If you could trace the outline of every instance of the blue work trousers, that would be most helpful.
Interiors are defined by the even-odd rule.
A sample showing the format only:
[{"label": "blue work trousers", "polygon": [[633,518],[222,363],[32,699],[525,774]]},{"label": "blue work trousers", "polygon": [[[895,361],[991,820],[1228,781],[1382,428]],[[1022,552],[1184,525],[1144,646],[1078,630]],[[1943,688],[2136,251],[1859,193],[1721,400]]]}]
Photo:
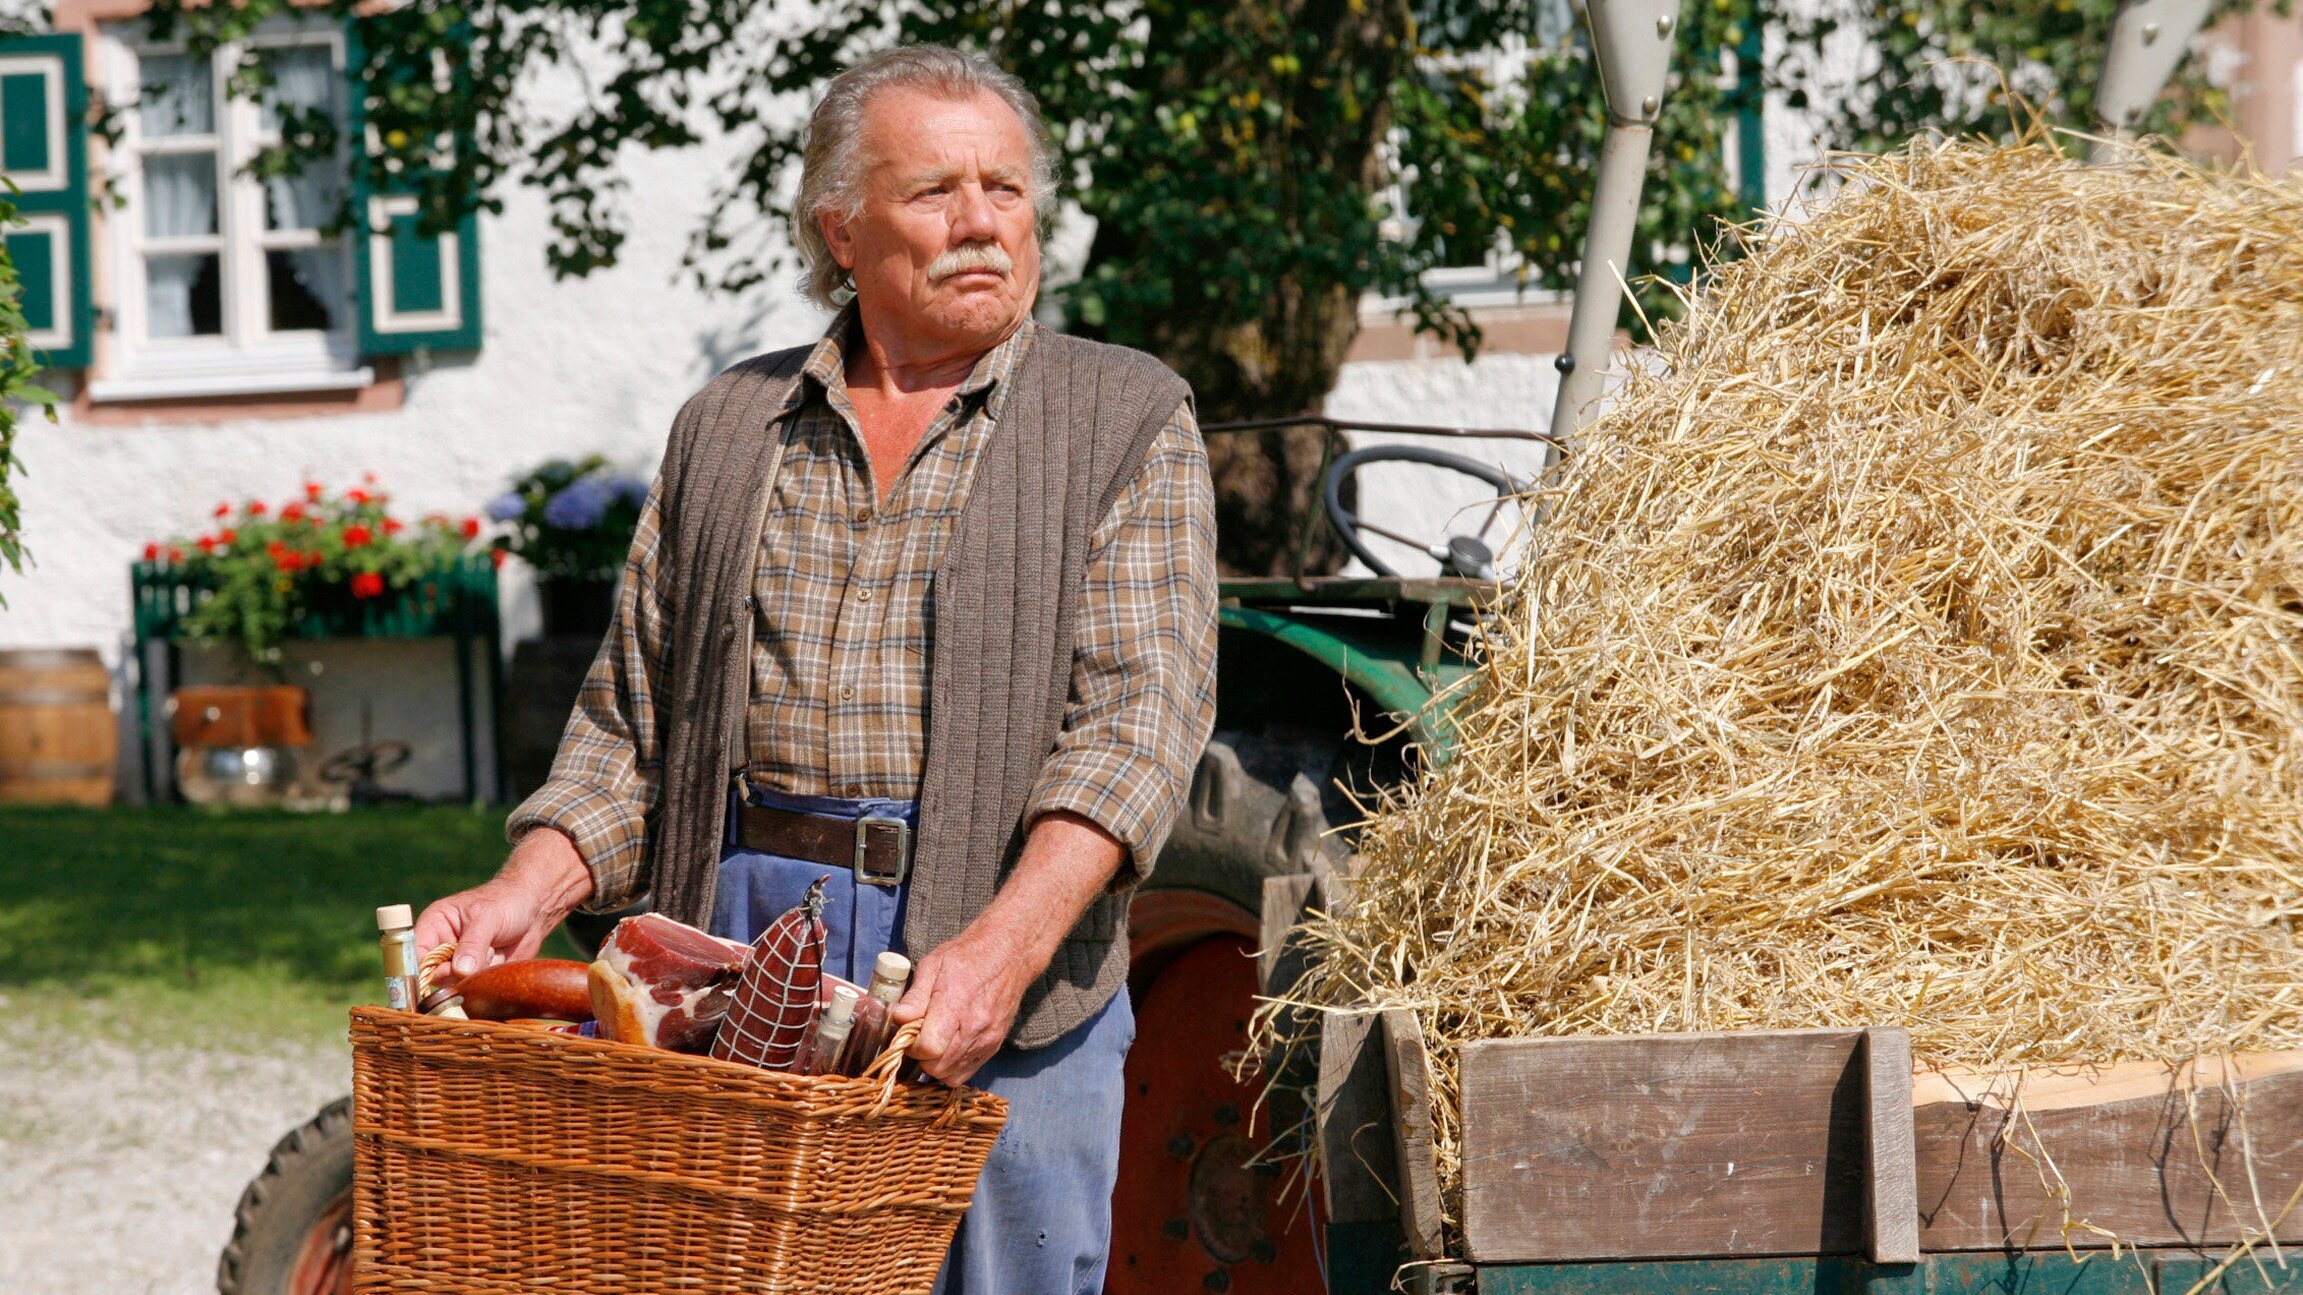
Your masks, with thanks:
[{"label": "blue work trousers", "polygon": [[[936,1284],[937,1295],[1096,1295],[1102,1288],[1110,1241],[1110,1202],[1116,1179],[1125,1057],[1136,1027],[1124,990],[1094,1016],[1045,1048],[1004,1047],[968,1082],[1008,1100],[1009,1120],[992,1151]],[[887,887],[859,881],[850,868],[835,868],[745,849],[735,844],[732,806],[710,930],[746,942],[798,901],[810,883],[826,875],[827,971],[866,985],[879,952],[901,949],[907,886]],[[753,788],[752,804],[856,820],[867,813],[901,817],[917,826],[914,801],[789,796]]]}]

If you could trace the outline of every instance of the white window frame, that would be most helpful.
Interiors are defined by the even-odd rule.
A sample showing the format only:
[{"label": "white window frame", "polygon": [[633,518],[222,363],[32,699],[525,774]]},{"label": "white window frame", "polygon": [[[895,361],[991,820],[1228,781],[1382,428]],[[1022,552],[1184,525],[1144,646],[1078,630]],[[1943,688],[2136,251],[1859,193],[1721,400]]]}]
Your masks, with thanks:
[{"label": "white window frame", "polygon": [[[267,252],[322,246],[329,240],[316,230],[266,230],[264,183],[244,173],[255,153],[275,140],[263,130],[260,103],[226,93],[226,80],[251,48],[326,47],[340,87],[344,86],[345,42],[339,25],[292,20],[275,21],[245,40],[219,47],[210,66],[215,134],[146,140],[137,110],[143,58],[186,53],[183,42],[152,42],[138,23],[106,28],[101,47],[111,99],[120,112],[124,131],[114,152],[113,182],[125,203],[105,221],[113,275],[113,363],[89,387],[97,401],[350,390],[373,384],[374,372],[359,362],[356,317],[364,287],[355,280],[351,230],[335,235],[347,288],[342,324],[331,331],[270,329]],[[176,151],[218,154],[217,233],[193,238],[155,240],[146,236],[142,157]],[[174,251],[220,254],[221,334],[155,339],[148,335],[145,255]]]}]

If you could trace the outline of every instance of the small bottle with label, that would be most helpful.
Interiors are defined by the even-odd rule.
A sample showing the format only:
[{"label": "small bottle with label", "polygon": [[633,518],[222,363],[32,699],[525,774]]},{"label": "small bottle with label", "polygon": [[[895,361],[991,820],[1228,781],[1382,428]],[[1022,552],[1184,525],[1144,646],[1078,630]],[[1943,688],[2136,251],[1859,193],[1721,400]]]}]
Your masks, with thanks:
[{"label": "small bottle with label", "polygon": [[795,1073],[813,1075],[840,1073],[840,1062],[854,1025],[857,1005],[862,995],[851,986],[841,985],[834,989],[832,999],[822,1012],[793,1067]]},{"label": "small bottle with label", "polygon": [[894,1030],[888,1013],[904,994],[912,968],[910,961],[904,954],[890,950],[878,954],[867,995],[858,1008],[858,1020],[843,1070],[847,1073],[861,1073],[882,1051]]},{"label": "small bottle with label", "polygon": [[412,907],[406,903],[379,907],[376,911],[385,976],[387,1003],[393,1009],[412,1012],[417,1010],[418,959],[415,950]]}]

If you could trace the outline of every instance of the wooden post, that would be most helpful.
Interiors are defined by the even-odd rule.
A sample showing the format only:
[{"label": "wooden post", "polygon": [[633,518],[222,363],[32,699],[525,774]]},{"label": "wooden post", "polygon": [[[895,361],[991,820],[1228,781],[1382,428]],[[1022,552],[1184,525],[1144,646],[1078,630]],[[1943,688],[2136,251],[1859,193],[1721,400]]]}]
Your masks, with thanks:
[{"label": "wooden post", "polygon": [[1400,1217],[1412,1254],[1419,1259],[1444,1259],[1443,1214],[1434,1147],[1426,1052],[1416,1013],[1405,1009],[1391,1009],[1382,1014],[1385,1053],[1390,1080]]},{"label": "wooden post", "polygon": [[1867,1210],[1866,1247],[1870,1259],[1877,1264],[1917,1264],[1921,1259],[1914,1137],[1912,1062],[1909,1035],[1902,1027],[1875,1027],[1864,1030],[1862,1058],[1866,1074],[1867,1171],[1865,1177]]}]

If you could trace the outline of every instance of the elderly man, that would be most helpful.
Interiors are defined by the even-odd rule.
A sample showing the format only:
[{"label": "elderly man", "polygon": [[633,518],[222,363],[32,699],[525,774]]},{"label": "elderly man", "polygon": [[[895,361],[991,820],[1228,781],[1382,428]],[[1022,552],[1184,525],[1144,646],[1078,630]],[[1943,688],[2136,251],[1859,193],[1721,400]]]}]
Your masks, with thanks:
[{"label": "elderly man", "polygon": [[1125,991],[1127,894],[1151,867],[1211,721],[1215,586],[1211,491],[1187,387],[1150,357],[1041,330],[1032,323],[1052,156],[1031,94],[980,56],[920,45],[880,54],[835,78],[813,114],[794,226],[814,299],[839,313],[815,345],[756,357],[720,375],[680,411],[621,583],[616,619],[571,717],[550,781],[511,815],[512,853],[496,879],[429,907],[417,932],[425,946],[454,940],[456,973],[529,954],[575,906],[609,910],[649,893],[658,911],[746,940],[829,871],[832,970],[862,981],[882,949],[908,950],[917,972],[895,1018],[924,1022],[912,1053],[936,1079],[978,1084],[1009,1099],[1011,1115],[938,1283],[950,1292],[1100,1291],[1132,1016]]}]

